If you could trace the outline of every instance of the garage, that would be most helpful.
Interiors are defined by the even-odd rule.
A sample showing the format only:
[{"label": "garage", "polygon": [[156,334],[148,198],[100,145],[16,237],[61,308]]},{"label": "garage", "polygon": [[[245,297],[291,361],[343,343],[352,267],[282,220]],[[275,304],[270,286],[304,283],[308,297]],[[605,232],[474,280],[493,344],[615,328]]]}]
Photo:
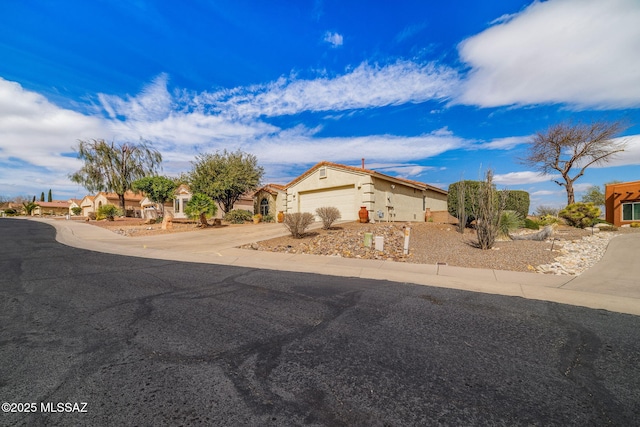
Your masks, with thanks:
[{"label": "garage", "polygon": [[299,193],[299,212],[308,212],[316,215],[316,209],[320,207],[335,207],[341,212],[341,220],[356,220],[358,217],[358,208],[356,205],[355,190],[354,186],[346,186],[342,187],[336,187],[313,191],[303,192]]}]

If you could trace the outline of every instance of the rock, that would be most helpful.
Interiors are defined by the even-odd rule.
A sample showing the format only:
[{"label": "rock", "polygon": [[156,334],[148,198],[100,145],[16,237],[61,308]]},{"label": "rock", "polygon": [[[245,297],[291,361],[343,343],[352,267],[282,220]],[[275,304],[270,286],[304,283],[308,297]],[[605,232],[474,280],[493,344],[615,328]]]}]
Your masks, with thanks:
[{"label": "rock", "polygon": [[521,235],[508,235],[513,240],[526,240],[543,241],[549,238],[553,235],[553,230],[554,232],[553,226],[550,225],[545,227],[540,231],[536,233]]},{"label": "rock", "polygon": [[173,218],[169,216],[165,216],[163,219],[161,228],[162,230],[166,230],[173,229]]}]

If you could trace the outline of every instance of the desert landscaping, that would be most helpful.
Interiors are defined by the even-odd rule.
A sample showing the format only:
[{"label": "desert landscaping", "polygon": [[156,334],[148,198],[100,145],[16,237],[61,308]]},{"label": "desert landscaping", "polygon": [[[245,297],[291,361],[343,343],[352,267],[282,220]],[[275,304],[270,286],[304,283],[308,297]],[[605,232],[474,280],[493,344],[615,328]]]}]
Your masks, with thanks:
[{"label": "desert landscaping", "polygon": [[[622,233],[639,233],[640,229],[624,227],[613,231],[582,229],[561,225],[556,228],[551,239],[536,241],[500,239],[492,250],[481,250],[473,246],[476,230],[466,229],[464,235],[457,232],[454,224],[440,223],[389,223],[361,224],[357,222],[344,222],[335,225],[328,230],[317,228],[309,230],[302,239],[294,239],[289,235],[245,245],[243,249],[367,259],[378,259],[399,262],[430,264],[444,264],[461,267],[562,274],[578,274],[597,262],[601,257],[610,239]],[[210,233],[215,234],[217,227],[199,228],[195,222],[174,221],[171,229],[162,229],[161,223],[147,224],[142,219],[128,218],[117,218],[113,221],[89,221],[90,225],[102,227],[131,238],[181,232]],[[384,250],[380,251],[364,246],[364,233],[384,237]],[[403,255],[404,229],[407,225],[411,228],[409,254]],[[224,221],[221,227],[257,227],[262,225],[246,224],[230,224]],[[283,225],[283,233],[287,232]]]}]

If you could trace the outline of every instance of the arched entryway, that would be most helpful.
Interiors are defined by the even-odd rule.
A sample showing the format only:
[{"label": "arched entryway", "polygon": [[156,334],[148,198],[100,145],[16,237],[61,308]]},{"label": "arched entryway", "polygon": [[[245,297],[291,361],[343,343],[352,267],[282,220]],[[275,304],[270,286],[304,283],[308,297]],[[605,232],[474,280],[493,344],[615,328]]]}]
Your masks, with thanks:
[{"label": "arched entryway", "polygon": [[268,199],[264,198],[260,201],[260,214],[263,216],[265,216],[269,214],[269,203]]}]

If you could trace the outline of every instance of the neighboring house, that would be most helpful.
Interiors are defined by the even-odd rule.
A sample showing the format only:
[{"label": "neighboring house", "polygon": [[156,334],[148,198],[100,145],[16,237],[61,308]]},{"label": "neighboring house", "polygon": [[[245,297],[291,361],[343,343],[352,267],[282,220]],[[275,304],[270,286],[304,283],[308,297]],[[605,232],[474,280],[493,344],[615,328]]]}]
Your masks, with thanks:
[{"label": "neighboring house", "polygon": [[[137,194],[130,191],[125,192],[125,216],[130,217],[141,217],[141,208],[140,203],[144,197],[140,194]],[[94,205],[95,213],[101,206],[109,204],[113,205],[120,209],[120,200],[117,194],[113,193],[99,192],[94,199]]]},{"label": "neighboring house", "polygon": [[59,201],[45,202],[36,202],[38,206],[33,210],[33,215],[43,216],[44,215],[65,215],[69,214],[69,207],[70,203],[67,201]]},{"label": "neighboring house", "polygon": [[[187,202],[191,199],[192,195],[191,191],[188,185],[182,183],[176,190],[174,199],[173,210],[173,218],[184,219],[188,218],[184,211]],[[253,193],[248,193],[240,197],[238,201],[234,204],[233,209],[243,209],[252,212],[254,203]],[[217,203],[218,209],[214,218],[222,218],[224,214],[219,203]]]},{"label": "neighboring house", "polygon": [[[153,202],[149,198],[145,196],[140,202],[142,218],[147,219],[155,219],[163,214],[163,208],[161,204]],[[174,206],[171,202],[164,204],[164,212],[170,211],[171,213]]]},{"label": "neighboring house", "polygon": [[427,214],[447,212],[447,191],[419,182],[390,176],[371,170],[360,168],[323,161],[317,164],[287,185],[286,213],[307,212],[314,214],[317,208],[328,206],[336,207],[340,211],[342,220],[357,220],[360,207],[365,207],[369,214],[370,221],[413,221],[424,222]]},{"label": "neighboring house", "polygon": [[173,208],[173,214],[174,218],[183,219],[188,218],[184,211],[187,202],[192,198],[192,194],[188,185],[182,184],[176,189],[175,194]]},{"label": "neighboring house", "polygon": [[605,186],[605,203],[606,221],[617,226],[621,226],[626,224],[630,224],[634,222],[640,222],[640,181],[635,181],[631,182],[611,184]]},{"label": "neighboring house", "polygon": [[95,212],[94,202],[95,198],[95,196],[86,195],[80,202],[80,206],[82,209],[82,211],[81,215],[87,218],[90,214]]},{"label": "neighboring house", "polygon": [[253,199],[254,203],[253,210],[254,214],[260,214],[264,216],[268,215],[272,215],[274,219],[277,218],[277,213],[286,211],[286,190],[285,186],[277,184],[267,184],[255,192]]},{"label": "neighboring house", "polygon": [[81,207],[81,200],[79,199],[69,199],[68,202],[69,204],[68,213],[71,217],[72,216],[74,215],[73,210],[73,208]]}]

